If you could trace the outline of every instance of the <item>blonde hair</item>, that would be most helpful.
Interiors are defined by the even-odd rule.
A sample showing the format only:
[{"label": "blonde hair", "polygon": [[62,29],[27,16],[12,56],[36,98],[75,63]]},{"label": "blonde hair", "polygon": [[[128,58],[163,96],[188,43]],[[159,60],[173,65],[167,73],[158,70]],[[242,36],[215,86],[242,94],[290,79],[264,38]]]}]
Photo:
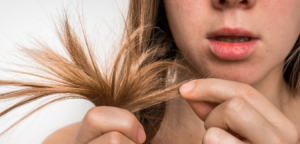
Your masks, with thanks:
[{"label": "blonde hair", "polygon": [[[31,49],[23,48],[25,53],[37,62],[37,70],[43,71],[45,75],[40,75],[24,72],[18,72],[25,74],[35,76],[44,79],[48,83],[38,82],[0,80],[1,86],[16,86],[24,88],[22,89],[1,94],[0,100],[7,99],[11,99],[23,97],[24,99],[3,111],[0,114],[2,116],[15,109],[23,105],[53,94],[65,94],[61,97],[59,97],[46,104],[41,106],[22,118],[4,132],[2,134],[33,113],[51,103],[64,99],[77,98],[89,100],[96,106],[112,106],[126,109],[135,114],[138,119],[144,127],[147,136],[146,143],[150,143],[159,129],[166,112],[166,102],[179,96],[179,87],[185,82],[197,78],[204,78],[193,73],[186,67],[178,63],[176,56],[178,51],[171,34],[167,20],[163,0],[130,0],[129,10],[125,25],[125,30],[120,48],[111,71],[101,71],[96,58],[91,48],[84,30],[82,30],[84,37],[83,42],[74,31],[69,24],[67,15],[66,14],[57,29],[58,36],[68,55],[67,58],[60,55],[55,52],[47,45],[37,41],[37,49]],[[299,68],[298,63],[293,62],[294,58],[287,57],[287,69],[284,76],[293,90],[298,92],[298,76],[296,83],[293,81],[299,73]],[[175,75],[186,75],[185,79],[177,79]],[[298,49],[299,45],[295,45],[294,50]],[[297,68],[296,74],[290,74],[294,72]],[[168,80],[173,82],[167,84]],[[293,68],[288,67],[292,64]]]},{"label": "blonde hair", "polygon": [[[5,80],[0,80],[1,86],[14,86],[23,87],[21,89],[1,94],[0,100],[9,99],[9,100],[22,97],[22,101],[18,102],[0,113],[0,117],[19,107],[42,98],[55,94],[65,94],[41,106],[19,120],[5,131],[2,134],[33,113],[49,104],[59,100],[76,98],[85,99],[92,102],[96,106],[111,106],[126,109],[136,115],[136,116],[143,126],[147,135],[146,143],[149,143],[154,137],[159,129],[166,110],[166,101],[175,98],[179,96],[179,87],[184,81],[175,80],[174,71],[178,74],[182,71],[189,72],[188,68],[174,62],[176,55],[176,51],[171,49],[174,43],[170,37],[171,35],[167,25],[166,21],[156,21],[161,14],[162,1],[135,0],[130,2],[130,6],[125,26],[125,31],[122,39],[122,43],[113,65],[112,70],[106,71],[100,68],[83,28],[82,30],[83,40],[79,38],[78,34],[71,27],[69,23],[67,14],[65,14],[63,19],[57,27],[57,33],[60,41],[69,57],[64,57],[53,51],[48,45],[37,40],[36,45],[37,49],[22,48],[25,53],[36,62],[36,69],[44,74],[36,74],[19,71],[15,72],[38,77],[43,79],[48,82],[36,82]],[[173,81],[167,85],[166,81]]]}]

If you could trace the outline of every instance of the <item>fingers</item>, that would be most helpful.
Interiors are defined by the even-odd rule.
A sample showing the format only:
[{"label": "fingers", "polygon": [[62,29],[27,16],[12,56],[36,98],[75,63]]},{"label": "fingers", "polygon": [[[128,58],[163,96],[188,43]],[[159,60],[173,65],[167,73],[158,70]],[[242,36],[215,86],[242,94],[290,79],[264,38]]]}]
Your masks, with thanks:
[{"label": "fingers", "polygon": [[213,128],[211,127],[216,127],[220,128],[224,130],[232,130],[253,143],[276,143],[280,135],[277,129],[272,125],[258,112],[250,105],[242,99],[236,97],[226,101],[218,106],[213,110],[211,112],[206,119],[204,123],[206,129]]},{"label": "fingers", "polygon": [[145,133],[142,126],[133,114],[126,110],[118,108],[101,106],[102,107],[95,107],[88,111],[83,120],[81,124],[78,132],[73,141],[74,144],[85,144],[102,135],[109,132],[114,131],[118,132],[129,138],[131,140],[136,143],[142,143],[145,141],[146,137]]},{"label": "fingers", "polygon": [[104,135],[97,138],[88,143],[89,144],[137,144],[122,134],[118,132],[113,131],[115,132],[113,132],[109,132],[104,134]]},{"label": "fingers", "polygon": [[217,128],[213,127],[213,128],[208,129],[203,138],[203,142],[201,143],[206,144],[245,144],[245,143],[233,136],[227,132],[219,128]]},{"label": "fingers", "polygon": [[[282,135],[272,140],[282,141],[282,138],[293,141],[298,139],[298,131],[295,125],[280,112],[268,99],[253,88],[248,85],[236,82],[218,79],[198,79],[183,85],[180,89],[181,94],[188,102],[198,116],[204,121],[206,121],[206,119],[217,105],[234,98],[239,98],[249,104],[258,113],[267,120],[267,122],[275,128],[277,133],[274,134],[280,133]],[[251,127],[251,132],[255,133],[259,131],[258,129],[252,129]],[[240,117],[247,117],[248,114],[241,114]],[[232,116],[231,119],[240,120],[236,117]],[[264,129],[264,125],[261,125],[261,129]],[[252,119],[256,122],[258,119]],[[246,109],[240,111],[246,111]],[[219,116],[218,119],[222,119]],[[244,125],[248,125],[245,122]]]},{"label": "fingers", "polygon": [[[269,100],[249,85],[244,84],[236,82],[218,79],[200,79],[198,80],[193,80],[194,84],[187,84],[187,86],[183,85],[180,89],[182,96],[189,101],[193,101],[192,106],[198,107],[196,103],[201,101],[200,105],[205,105],[204,101],[212,102],[217,103],[221,103],[231,98],[238,97],[244,100],[254,107],[257,111],[266,117],[266,119],[274,125],[279,126],[283,123],[291,122],[269,101]],[[204,111],[198,110],[198,114],[201,119],[204,120],[208,114],[207,110]],[[189,89],[191,91],[185,91]],[[287,127],[293,127],[292,125]],[[276,119],[273,118],[276,117]]]}]

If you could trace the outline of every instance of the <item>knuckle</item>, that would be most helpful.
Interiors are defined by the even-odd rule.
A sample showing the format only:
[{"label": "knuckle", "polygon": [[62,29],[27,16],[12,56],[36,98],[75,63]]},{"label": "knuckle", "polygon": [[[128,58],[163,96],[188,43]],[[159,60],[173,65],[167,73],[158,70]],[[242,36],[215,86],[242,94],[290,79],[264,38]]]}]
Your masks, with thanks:
[{"label": "knuckle", "polygon": [[246,102],[240,98],[236,97],[234,98],[233,98],[228,101],[224,104],[224,110],[225,114],[230,116],[231,115],[236,116],[236,114],[237,114],[244,110],[246,106]]},{"label": "knuckle", "polygon": [[124,116],[122,116],[123,122],[122,121],[122,126],[126,129],[132,129],[138,122],[136,118],[133,114],[126,110],[123,110],[127,112],[124,112]]},{"label": "knuckle", "polygon": [[213,128],[209,128],[206,132],[203,138],[203,143],[208,144],[216,144],[220,143],[220,142],[219,138],[221,134],[221,130],[217,128],[211,127]]},{"label": "knuckle", "polygon": [[116,120],[114,119],[120,120],[121,118],[122,122],[118,124],[120,125],[119,126],[125,129],[132,129],[138,122],[136,118],[133,114],[128,111],[124,109],[114,108],[113,107],[99,106],[100,107],[95,107],[89,110],[85,116],[84,119],[84,121],[87,126],[88,127],[92,128],[99,127],[99,121],[107,121]]},{"label": "knuckle", "polygon": [[93,107],[95,108],[91,108],[90,111],[89,109],[85,116],[83,120],[88,127],[95,127],[97,123],[98,120],[105,116],[104,112],[103,107]]},{"label": "knuckle", "polygon": [[109,144],[125,144],[126,140],[125,136],[122,134],[118,132],[110,132],[107,134],[107,138],[106,143]]}]

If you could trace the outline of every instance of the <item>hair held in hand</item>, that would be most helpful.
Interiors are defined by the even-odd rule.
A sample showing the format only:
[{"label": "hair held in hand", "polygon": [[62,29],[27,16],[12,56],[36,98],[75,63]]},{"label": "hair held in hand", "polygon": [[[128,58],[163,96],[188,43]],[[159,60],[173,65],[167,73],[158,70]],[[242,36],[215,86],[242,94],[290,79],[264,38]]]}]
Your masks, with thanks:
[{"label": "hair held in hand", "polygon": [[[196,74],[181,64],[177,55],[179,53],[172,37],[167,20],[163,2],[162,0],[130,0],[129,9],[125,23],[125,28],[119,49],[116,55],[113,65],[105,70],[101,68],[97,57],[94,53],[83,28],[81,30],[83,37],[82,39],[70,25],[66,14],[56,27],[57,33],[60,41],[63,46],[67,56],[63,56],[57,53],[46,44],[36,40],[36,49],[22,47],[22,49],[30,58],[36,62],[35,69],[41,73],[37,74],[21,71],[14,71],[14,72],[37,77],[44,80],[37,82],[6,80],[0,80],[0,86],[14,86],[22,88],[20,89],[0,94],[0,100],[9,100],[22,98],[22,100],[9,107],[0,113],[0,117],[12,111],[17,108],[40,99],[56,94],[60,94],[60,96],[30,112],[29,114],[20,119],[5,131],[0,132],[0,135],[6,132],[18,123],[26,118],[31,114],[48,105],[56,101],[67,99],[85,99],[92,102],[96,106],[111,106],[125,109],[133,113],[141,123],[145,130],[147,138],[145,143],[150,143],[158,131],[165,115],[166,111],[167,102],[179,96],[179,88],[183,83],[196,78],[204,78],[203,74]],[[299,38],[290,55],[286,59],[284,77],[287,82],[293,91],[297,92],[299,89],[299,48],[300,40]]]},{"label": "hair held in hand", "polygon": [[[63,94],[63,95],[36,109],[18,121],[4,132],[0,132],[3,134],[31,114],[43,107],[53,102],[65,99],[73,99],[77,98],[89,100],[96,106],[111,106],[125,109],[135,114],[138,119],[144,127],[147,137],[146,143],[148,143],[153,139],[159,128],[166,111],[166,101],[170,100],[179,96],[179,87],[184,81],[177,80],[175,75],[182,72],[186,75],[190,75],[187,68],[175,62],[176,58],[176,49],[173,48],[174,42],[170,39],[171,35],[166,21],[159,21],[158,17],[166,14],[158,9],[162,6],[162,3],[157,1],[136,0],[131,2],[128,15],[125,26],[125,30],[120,47],[110,71],[105,71],[100,67],[96,57],[93,52],[83,28],[82,27],[83,40],[78,36],[69,24],[67,14],[63,18],[56,26],[59,39],[65,50],[68,57],[64,57],[54,51],[46,44],[36,40],[36,48],[33,49],[22,47],[22,50],[32,59],[36,62],[36,70],[41,71],[41,75],[19,71],[13,72],[34,76],[43,79],[48,82],[32,82],[9,80],[0,80],[1,86],[14,86],[21,87],[21,89],[1,94],[0,100],[19,98],[23,99],[0,113],[0,117],[19,107],[42,98],[55,94]],[[143,17],[148,15],[149,18]]]}]

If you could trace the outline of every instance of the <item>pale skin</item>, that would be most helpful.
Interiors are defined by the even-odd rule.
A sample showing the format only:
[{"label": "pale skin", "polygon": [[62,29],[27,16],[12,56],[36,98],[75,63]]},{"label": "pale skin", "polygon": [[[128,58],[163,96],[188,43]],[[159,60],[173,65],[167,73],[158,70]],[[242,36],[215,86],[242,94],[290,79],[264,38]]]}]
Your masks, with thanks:
[{"label": "pale skin", "polygon": [[[295,144],[299,143],[299,136],[300,124],[299,117],[300,101],[298,97],[292,98],[290,89],[283,79],[282,74],[285,58],[291,50],[300,33],[300,0],[247,0],[247,4],[241,0],[228,0],[224,3],[219,4],[220,0],[164,0],[169,24],[175,41],[187,63],[196,71],[209,74],[212,78],[208,79],[198,79],[180,88],[182,97],[170,102],[169,112],[164,120],[160,130],[152,142],[154,144],[170,143],[175,144],[189,143],[196,144],[222,144],[226,143],[235,144],[251,143],[258,144],[272,144],[278,143]],[[82,122],[67,126],[55,132],[46,139],[44,143],[55,143],[92,144],[96,143],[133,144],[143,143],[145,139],[144,131],[139,131],[141,125],[131,113],[125,110],[111,107],[95,107],[88,112]],[[235,27],[244,28],[259,36],[258,46],[253,54],[246,59],[237,61],[223,61],[212,56],[207,45],[207,34],[221,27]],[[123,120],[119,122],[121,116]]]}]

